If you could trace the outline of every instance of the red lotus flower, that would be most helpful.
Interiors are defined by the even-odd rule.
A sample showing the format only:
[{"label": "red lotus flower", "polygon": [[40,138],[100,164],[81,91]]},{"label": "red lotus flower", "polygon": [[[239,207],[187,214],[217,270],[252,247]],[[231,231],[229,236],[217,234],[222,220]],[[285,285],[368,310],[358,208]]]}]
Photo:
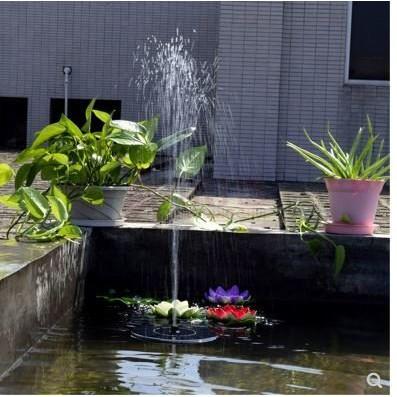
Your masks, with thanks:
[{"label": "red lotus flower", "polygon": [[231,305],[227,305],[222,307],[211,308],[207,309],[207,317],[210,319],[221,322],[226,323],[229,325],[246,325],[255,323],[256,317],[256,311],[246,307]]}]

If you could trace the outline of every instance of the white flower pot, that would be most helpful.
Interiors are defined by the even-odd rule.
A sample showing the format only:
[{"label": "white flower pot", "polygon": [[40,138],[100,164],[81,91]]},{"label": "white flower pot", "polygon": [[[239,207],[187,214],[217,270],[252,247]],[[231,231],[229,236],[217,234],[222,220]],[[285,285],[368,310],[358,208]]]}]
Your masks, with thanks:
[{"label": "white flower pot", "polygon": [[113,227],[122,225],[124,221],[122,214],[122,209],[125,196],[129,188],[128,186],[109,186],[107,187],[101,187],[104,195],[104,203],[101,205],[92,205],[83,200],[79,199],[73,202],[71,216],[71,222],[79,226],[104,227]]}]

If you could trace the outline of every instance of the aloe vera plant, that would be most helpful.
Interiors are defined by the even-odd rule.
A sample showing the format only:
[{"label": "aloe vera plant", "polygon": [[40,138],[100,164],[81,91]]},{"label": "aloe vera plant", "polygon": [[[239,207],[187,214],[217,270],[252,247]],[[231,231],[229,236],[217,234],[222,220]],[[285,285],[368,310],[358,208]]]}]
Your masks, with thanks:
[{"label": "aloe vera plant", "polygon": [[328,145],[322,139],[316,143],[304,129],[304,132],[308,140],[314,147],[317,150],[318,154],[305,149],[291,142],[287,142],[287,146],[292,149],[300,155],[309,163],[321,171],[325,177],[341,179],[366,180],[379,180],[383,181],[387,180],[390,167],[389,162],[389,155],[383,153],[384,144],[384,140],[379,141],[379,135],[375,134],[372,123],[369,116],[367,116],[367,136],[365,137],[363,126],[360,128],[352,144],[351,148],[347,151],[343,149],[329,129],[327,132],[329,140]]}]

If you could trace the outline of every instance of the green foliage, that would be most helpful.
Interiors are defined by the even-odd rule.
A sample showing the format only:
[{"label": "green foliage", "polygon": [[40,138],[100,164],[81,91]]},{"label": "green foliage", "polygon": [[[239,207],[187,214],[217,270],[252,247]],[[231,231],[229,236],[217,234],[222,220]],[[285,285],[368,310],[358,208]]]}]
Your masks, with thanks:
[{"label": "green foliage", "polygon": [[0,186],[7,184],[11,179],[14,173],[11,167],[7,164],[0,164]]},{"label": "green foliage", "polygon": [[198,174],[202,167],[204,163],[207,150],[205,146],[196,147],[190,148],[184,151],[178,158],[176,164],[177,174],[179,178],[192,178]]},{"label": "green foliage", "polygon": [[[324,221],[319,211],[312,205],[311,211],[309,215],[306,215],[302,207],[297,202],[294,207],[294,212],[297,213],[296,224],[302,240],[307,244],[309,250],[313,256],[317,256],[323,247],[325,243],[329,244],[334,250],[334,277],[336,278],[342,270],[346,260],[345,246],[337,244],[329,237],[325,234],[317,231],[319,224]],[[308,233],[315,236],[308,240],[304,240],[304,235]]]},{"label": "green foliage", "polygon": [[303,157],[305,161],[311,164],[322,172],[325,177],[360,180],[387,180],[390,167],[389,164],[389,155],[383,155],[384,140],[378,142],[379,136],[374,133],[372,124],[368,115],[367,117],[367,129],[368,135],[366,140],[363,140],[363,128],[360,128],[349,151],[344,151],[328,128],[328,135],[329,141],[327,146],[322,139],[319,143],[313,140],[305,130],[304,132],[308,140],[320,154],[311,152],[290,142],[286,145],[295,151]]},{"label": "green foliage", "polygon": [[[193,129],[170,135],[157,143],[153,141],[159,122],[158,117],[138,122],[123,120],[112,120],[112,114],[94,108],[96,99],[92,99],[85,112],[86,120],[81,128],[63,114],[58,122],[47,125],[37,133],[32,145],[24,150],[17,157],[15,161],[22,164],[15,176],[15,194],[0,196],[0,204],[18,211],[18,215],[11,225],[8,234],[15,229],[17,238],[25,238],[44,241],[61,237],[71,239],[79,238],[81,233],[79,228],[70,224],[70,214],[74,200],[81,199],[93,205],[102,205],[104,201],[102,186],[129,185],[137,179],[141,171],[150,168],[154,161],[158,151],[169,147],[190,136]],[[204,161],[205,147],[191,149],[180,156],[178,172],[179,176],[190,177],[197,174]],[[8,164],[0,164],[0,186],[9,182],[15,174]],[[30,186],[38,176],[50,182],[51,187],[43,193]],[[93,115],[103,123],[101,131],[91,131]],[[160,211],[164,220],[169,214],[171,207],[165,212],[164,206]],[[67,186],[64,192],[61,186]]]},{"label": "green foliage", "polygon": [[159,303],[159,301],[153,298],[144,298],[137,296],[117,296],[114,294],[111,294],[107,295],[100,295],[96,297],[102,299],[106,301],[113,303],[120,303],[129,307],[136,306],[140,307],[145,306],[154,305],[158,303]]}]

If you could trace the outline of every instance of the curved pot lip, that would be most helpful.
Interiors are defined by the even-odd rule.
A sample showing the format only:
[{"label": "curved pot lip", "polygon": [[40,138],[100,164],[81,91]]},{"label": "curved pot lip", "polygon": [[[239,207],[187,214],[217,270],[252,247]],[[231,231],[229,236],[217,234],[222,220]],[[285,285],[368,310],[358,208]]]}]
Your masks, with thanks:
[{"label": "curved pot lip", "polygon": [[384,184],[386,180],[381,180],[361,179],[356,179],[338,178],[326,177],[323,179],[327,182],[335,183],[348,184]]},{"label": "curved pot lip", "polygon": [[[98,187],[104,190],[127,190],[131,187],[128,185],[129,186],[123,185],[107,186],[91,185],[90,186],[94,187]],[[61,186],[69,187],[73,188],[77,188],[81,187],[82,188],[86,187],[86,185],[78,185],[62,184]]]}]

